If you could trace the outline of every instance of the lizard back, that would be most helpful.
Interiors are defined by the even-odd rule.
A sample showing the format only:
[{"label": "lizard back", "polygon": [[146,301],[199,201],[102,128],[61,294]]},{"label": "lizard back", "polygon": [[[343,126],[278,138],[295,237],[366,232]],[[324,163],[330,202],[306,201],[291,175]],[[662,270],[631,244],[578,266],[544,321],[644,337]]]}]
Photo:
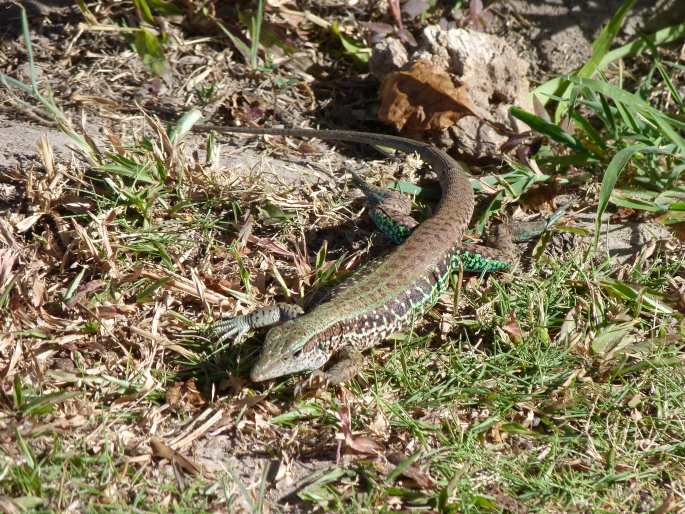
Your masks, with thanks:
[{"label": "lizard back", "polygon": [[389,147],[405,152],[417,152],[423,161],[431,167],[438,177],[441,189],[441,199],[433,215],[416,227],[406,241],[392,251],[379,263],[372,268],[345,281],[330,300],[315,307],[309,313],[271,329],[267,335],[264,349],[251,374],[252,380],[263,380],[306,369],[315,369],[323,365],[332,354],[345,347],[352,347],[359,350],[375,345],[392,333],[406,328],[427,305],[434,303],[446,286],[452,259],[459,246],[474,209],[474,194],[466,173],[461,165],[444,152],[428,144],[402,137],[350,131],[199,126],[198,128],[223,132],[317,138],[325,140],[342,141]]}]

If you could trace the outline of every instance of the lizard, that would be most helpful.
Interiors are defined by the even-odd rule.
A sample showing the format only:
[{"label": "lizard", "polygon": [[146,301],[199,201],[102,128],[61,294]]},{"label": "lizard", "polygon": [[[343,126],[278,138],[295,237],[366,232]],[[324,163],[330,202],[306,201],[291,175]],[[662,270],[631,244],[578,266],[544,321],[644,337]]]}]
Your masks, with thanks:
[{"label": "lizard", "polygon": [[[414,228],[415,223],[407,222],[405,213],[399,213],[392,206],[398,199],[386,190],[368,185],[353,172],[353,179],[374,205],[371,214],[372,220],[398,244],[384,259],[371,263],[351,276],[336,289],[328,300],[317,305],[306,314],[296,305],[280,303],[257,310],[249,314],[223,318],[210,325],[209,332],[221,342],[229,338],[240,339],[253,329],[271,327],[266,336],[263,348],[250,373],[251,381],[258,382],[300,372],[317,370],[325,365],[333,355],[342,354],[351,358],[336,365],[328,372],[327,381],[334,384],[347,380],[350,376],[349,367],[359,363],[359,352],[378,344],[391,335],[409,327],[432,306],[447,288],[450,274],[456,270],[481,273],[504,270],[510,267],[509,258],[496,248],[462,244],[462,238],[474,211],[475,199],[467,170],[447,153],[427,143],[399,136],[357,131],[236,127],[196,125],[196,130],[255,135],[271,135],[348,142],[387,147],[407,153],[417,153],[423,162],[431,167],[438,178],[441,190],[441,198],[432,216]],[[511,236],[504,235],[504,246],[510,245]]]}]

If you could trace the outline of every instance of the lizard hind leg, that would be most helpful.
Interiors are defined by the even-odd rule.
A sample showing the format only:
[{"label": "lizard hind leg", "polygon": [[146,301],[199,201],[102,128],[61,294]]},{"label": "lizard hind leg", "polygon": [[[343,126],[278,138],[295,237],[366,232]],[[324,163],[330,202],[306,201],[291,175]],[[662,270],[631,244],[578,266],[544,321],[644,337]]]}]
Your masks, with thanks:
[{"label": "lizard hind leg", "polygon": [[353,182],[364,194],[369,207],[369,214],[377,229],[389,238],[395,244],[402,244],[418,224],[416,220],[410,216],[412,204],[410,199],[396,191],[371,185],[352,170]]},{"label": "lizard hind leg", "polygon": [[518,261],[515,243],[527,242],[539,236],[559,219],[569,206],[568,202],[546,219],[529,222],[518,222],[514,224],[508,216],[503,222],[494,225],[487,238],[487,246],[474,244],[462,244],[459,250],[455,255],[452,263],[455,269],[461,266],[468,272],[479,273],[494,272],[509,269]]},{"label": "lizard hind leg", "polygon": [[488,273],[506,270],[512,267],[516,260],[516,254],[513,237],[513,228],[509,220],[495,226],[491,235],[488,239],[490,246],[475,244],[463,243],[458,251],[454,254],[452,264],[456,270],[463,266],[464,271],[471,273]]},{"label": "lizard hind leg", "polygon": [[454,258],[461,259],[455,264],[463,266],[465,271],[480,273],[498,271],[510,268],[520,259],[514,243],[519,243],[531,241],[553,226],[563,215],[572,202],[567,202],[556,210],[553,214],[541,220],[515,223],[507,216],[503,222],[494,225],[487,238],[488,246],[464,244]]},{"label": "lizard hind leg", "polygon": [[323,373],[327,382],[332,385],[338,385],[349,381],[358,374],[363,363],[363,357],[360,351],[353,350],[348,350],[340,353],[338,361],[331,366]]}]

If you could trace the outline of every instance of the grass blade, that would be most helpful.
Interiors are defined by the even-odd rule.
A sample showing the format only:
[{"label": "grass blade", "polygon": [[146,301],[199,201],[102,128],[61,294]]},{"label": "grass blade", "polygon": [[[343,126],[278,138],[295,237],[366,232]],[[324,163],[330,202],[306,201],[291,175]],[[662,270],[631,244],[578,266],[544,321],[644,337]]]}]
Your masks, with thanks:
[{"label": "grass blade", "polygon": [[[593,43],[592,48],[592,54],[590,58],[574,75],[579,77],[590,78],[596,73],[602,60],[608,52],[611,45],[621,26],[626,15],[632,8],[637,0],[626,0],[607,24]],[[572,88],[567,83],[561,95],[562,98],[557,105],[554,120],[559,121],[567,110],[572,93]]]},{"label": "grass blade", "polygon": [[592,252],[596,251],[597,245],[599,240],[602,221],[602,217],[608,206],[613,191],[617,182],[619,175],[634,155],[638,153],[658,153],[669,154],[668,149],[643,145],[634,145],[623,149],[616,153],[610,162],[603,176],[600,192],[595,222],[595,235],[592,247]]},{"label": "grass blade", "polygon": [[544,135],[557,142],[582,153],[591,153],[574,135],[570,134],[557,125],[546,121],[535,115],[517,107],[511,107],[510,112],[513,116],[529,125],[534,130]]}]

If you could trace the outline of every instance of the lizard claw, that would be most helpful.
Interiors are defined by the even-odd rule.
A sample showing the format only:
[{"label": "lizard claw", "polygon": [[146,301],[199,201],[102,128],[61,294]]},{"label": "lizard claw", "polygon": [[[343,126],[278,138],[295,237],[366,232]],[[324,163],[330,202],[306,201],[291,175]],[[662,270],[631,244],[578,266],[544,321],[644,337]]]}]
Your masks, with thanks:
[{"label": "lizard claw", "polygon": [[293,393],[296,398],[303,398],[312,397],[318,390],[327,388],[330,384],[326,373],[318,369],[313,371],[310,375],[302,379],[295,385]]}]

